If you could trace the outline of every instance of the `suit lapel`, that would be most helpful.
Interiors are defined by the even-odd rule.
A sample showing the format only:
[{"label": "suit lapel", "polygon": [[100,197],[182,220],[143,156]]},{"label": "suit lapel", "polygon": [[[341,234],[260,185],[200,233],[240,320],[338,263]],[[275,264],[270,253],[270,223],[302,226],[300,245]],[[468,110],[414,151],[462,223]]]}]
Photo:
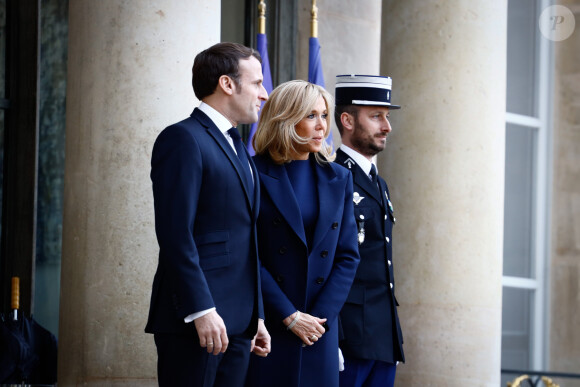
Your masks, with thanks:
[{"label": "suit lapel", "polygon": [[274,204],[284,218],[296,234],[302,241],[307,246],[304,227],[299,206],[287,173],[284,165],[277,165],[269,162],[264,164],[268,167],[260,175],[261,182],[271,198]]},{"label": "suit lapel", "polygon": [[256,221],[259,213],[260,193],[260,186],[259,173],[254,162],[252,158],[248,153],[248,158],[250,162],[250,166],[252,171],[254,186],[254,193],[253,204],[254,202],[253,211],[253,216]]},{"label": "suit lapel", "polygon": [[[236,171],[244,190],[246,200],[251,208],[252,204],[252,201],[250,197],[248,187],[246,186],[244,174],[240,160],[227,140],[224,135],[216,126],[207,115],[200,110],[196,108],[192,114],[192,117],[197,119],[206,129],[208,133],[216,142],[225,154]],[[257,179],[254,177],[254,187],[255,187]],[[258,189],[254,188],[254,192]],[[252,170],[255,174],[255,169]],[[250,157],[248,154],[248,160]]]}]

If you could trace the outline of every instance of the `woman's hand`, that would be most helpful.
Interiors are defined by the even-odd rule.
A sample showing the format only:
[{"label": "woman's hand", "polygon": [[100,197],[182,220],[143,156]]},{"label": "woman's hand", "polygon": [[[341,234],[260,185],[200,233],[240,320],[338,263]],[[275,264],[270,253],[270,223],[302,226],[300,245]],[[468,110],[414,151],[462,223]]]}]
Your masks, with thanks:
[{"label": "woman's hand", "polygon": [[[302,312],[297,311],[283,320],[284,325],[288,327],[291,326],[290,330],[302,340],[305,345],[312,345],[321,338],[325,332],[325,328],[321,325],[326,322],[326,318],[322,319]],[[295,323],[296,316],[298,318]]]}]

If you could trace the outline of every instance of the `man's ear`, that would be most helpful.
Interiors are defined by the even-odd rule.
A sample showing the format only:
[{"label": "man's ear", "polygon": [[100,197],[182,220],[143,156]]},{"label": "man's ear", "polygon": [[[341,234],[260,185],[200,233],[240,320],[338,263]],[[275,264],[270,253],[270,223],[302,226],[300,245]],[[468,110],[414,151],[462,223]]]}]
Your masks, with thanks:
[{"label": "man's ear", "polygon": [[225,94],[230,95],[234,94],[235,90],[234,82],[232,78],[231,78],[227,75],[221,75],[218,81],[218,86]]},{"label": "man's ear", "polygon": [[341,123],[344,129],[350,131],[354,130],[354,116],[346,112],[342,112],[340,116]]}]

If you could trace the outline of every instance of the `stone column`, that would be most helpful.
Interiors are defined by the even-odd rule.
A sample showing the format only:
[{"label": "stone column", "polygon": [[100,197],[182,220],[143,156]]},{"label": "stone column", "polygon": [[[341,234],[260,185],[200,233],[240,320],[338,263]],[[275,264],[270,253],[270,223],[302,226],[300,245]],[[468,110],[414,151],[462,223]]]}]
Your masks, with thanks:
[{"label": "stone column", "polygon": [[380,170],[389,185],[397,219],[394,231],[394,259],[407,363],[398,369],[397,386],[496,386],[500,384],[503,205],[504,183],[507,1],[488,1],[384,0],[382,10],[381,73],[393,77],[393,102],[402,105],[402,109],[391,113],[393,130],[386,150],[379,157]]},{"label": "stone column", "polygon": [[[379,74],[380,56],[381,20],[381,2],[374,0],[358,0],[354,2],[350,0],[318,0],[318,34],[321,47],[321,58],[326,89],[334,96],[334,92],[336,75],[345,74],[364,74],[375,75]],[[308,57],[312,0],[300,0],[298,15],[298,35],[297,78],[308,80]],[[340,133],[333,123],[333,137],[336,148],[340,143]]]},{"label": "stone column", "polygon": [[[580,118],[579,110],[580,102],[580,70],[578,65],[580,58],[580,0],[562,0],[556,3],[567,7],[575,16],[575,29],[571,36],[564,40],[552,43],[555,55],[553,121],[554,125],[553,142],[552,231],[550,272],[549,347],[550,370],[577,373],[580,366],[580,338],[576,332],[580,318],[580,310],[578,306],[580,283]],[[566,386],[580,386],[580,381],[568,379],[554,380]]]},{"label": "stone column", "polygon": [[152,280],[156,265],[158,248],[154,232],[153,205],[149,174],[151,149],[156,136],[165,126],[188,116],[196,103],[191,88],[191,66],[196,53],[220,40],[220,4],[199,0],[165,0],[154,2],[134,0],[99,1],[77,0],[69,3],[69,43],[63,238],[58,386],[84,385],[135,386],[156,385],[156,353],[152,336],[143,332],[147,317]]}]

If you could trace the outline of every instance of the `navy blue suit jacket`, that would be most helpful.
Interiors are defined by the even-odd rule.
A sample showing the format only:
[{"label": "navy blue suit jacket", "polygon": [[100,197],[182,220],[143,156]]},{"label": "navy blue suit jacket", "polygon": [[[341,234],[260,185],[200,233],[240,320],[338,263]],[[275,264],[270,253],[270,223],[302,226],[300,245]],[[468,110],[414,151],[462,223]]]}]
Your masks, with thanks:
[{"label": "navy blue suit jacket", "polygon": [[377,360],[393,363],[404,360],[403,347],[403,338],[397,310],[398,305],[395,295],[394,262],[392,252],[392,231],[395,221],[394,212],[387,199],[389,194],[386,182],[378,175],[380,190],[373,184],[368,176],[346,153],[339,149],[335,162],[349,169],[352,173],[356,200],[354,206],[354,213],[359,229],[364,227],[364,240],[359,246],[361,260],[349,295],[340,316],[342,332],[340,346],[345,356],[363,359]]},{"label": "navy blue suit jacket", "polygon": [[258,318],[263,316],[257,251],[256,226],[259,203],[258,174],[252,162],[254,181],[254,197],[250,198],[243,182],[241,162],[224,136],[206,114],[196,108],[190,117],[165,129],[158,137],[153,148],[151,171],[155,212],[155,228],[160,249],[158,266],[154,280],[148,322],[145,331],[151,333],[180,333],[193,332],[194,323],[184,324],[184,318],[193,313],[215,307],[225,323],[228,335],[255,334]]}]

